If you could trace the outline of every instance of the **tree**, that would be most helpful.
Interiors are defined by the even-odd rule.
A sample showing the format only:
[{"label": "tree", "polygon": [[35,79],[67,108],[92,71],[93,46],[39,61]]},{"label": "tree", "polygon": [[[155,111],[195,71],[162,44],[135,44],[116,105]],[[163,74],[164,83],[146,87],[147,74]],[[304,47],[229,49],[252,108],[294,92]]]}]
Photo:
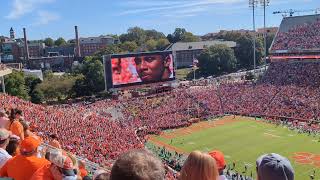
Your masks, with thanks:
[{"label": "tree", "polygon": [[147,36],[146,35],[145,30],[139,27],[132,27],[134,28],[129,28],[127,32],[127,34],[123,34],[119,36],[120,41],[123,43],[127,41],[132,41],[137,42],[135,43],[139,46],[143,45],[146,40]]},{"label": "tree", "polygon": [[196,36],[194,35],[190,32],[186,32],[183,36],[181,41],[184,42],[196,42],[201,40]]},{"label": "tree", "polygon": [[146,50],[149,51],[155,51],[157,48],[157,41],[153,40],[155,39],[151,39],[147,41],[146,44]]},{"label": "tree", "polygon": [[184,28],[176,28],[173,34],[169,34],[167,37],[167,39],[168,39],[170,43],[174,43],[182,41],[183,42],[193,42],[201,40],[196,36],[194,36],[191,32],[187,32]]},{"label": "tree", "polygon": [[74,86],[73,87],[73,92],[74,90],[76,96],[91,95],[93,94],[104,90],[104,74],[103,65],[101,61],[90,56],[86,57],[81,68],[81,72],[83,76],[76,81]]},{"label": "tree", "polygon": [[69,97],[73,94],[72,89],[75,84],[75,82],[80,78],[79,74],[78,76],[68,75],[64,75],[62,76],[58,76],[46,77],[42,83],[37,85],[34,91],[33,92],[33,96],[35,100],[40,99],[42,98],[47,101],[52,101],[61,100]]},{"label": "tree", "polygon": [[183,39],[184,35],[186,32],[187,31],[183,28],[176,28],[173,34],[169,34],[167,37],[170,42],[171,43],[175,43],[181,41]]},{"label": "tree", "polygon": [[228,32],[224,34],[222,33],[220,33],[214,37],[217,39],[222,39],[228,41],[233,41],[237,42],[240,37],[243,36],[241,33],[237,32]]},{"label": "tree", "polygon": [[120,45],[121,52],[133,52],[137,51],[138,47],[138,46],[135,41],[127,41],[121,44]]},{"label": "tree", "polygon": [[161,51],[164,50],[165,50],[165,49],[170,43],[166,38],[162,38],[158,40],[157,43],[156,49]]},{"label": "tree", "polygon": [[65,41],[66,40],[61,37],[59,38],[53,43],[57,46],[62,46],[67,44],[67,42]]},{"label": "tree", "polygon": [[199,62],[199,70],[201,74],[206,75],[219,75],[225,73],[229,73],[235,70],[237,61],[235,57],[234,52],[232,49],[225,45],[217,45],[209,47],[202,52],[198,58]]},{"label": "tree", "polygon": [[166,38],[166,36],[161,32],[159,32],[155,30],[145,30],[146,38],[146,40],[154,39],[155,40]]},{"label": "tree", "polygon": [[[239,64],[238,64],[240,69],[241,68],[252,69],[253,67],[253,40],[252,36],[246,35],[238,38],[237,43],[238,45],[235,50],[235,54],[238,60]],[[256,39],[256,65],[258,65],[262,64],[261,57],[262,59],[263,53],[263,44],[261,39]]]},{"label": "tree", "polygon": [[42,102],[44,98],[43,92],[39,90],[35,90],[37,85],[41,83],[42,81],[38,78],[34,76],[30,75],[26,75],[28,76],[25,76],[25,85],[28,93],[30,97],[31,102],[36,103],[38,104]]},{"label": "tree", "polygon": [[76,40],[75,39],[71,39],[67,41],[67,44],[76,44]]},{"label": "tree", "polygon": [[25,85],[27,89],[29,95],[33,90],[34,90],[37,85],[41,83],[41,80],[40,79],[36,77],[31,75],[27,75],[26,77],[25,75]]},{"label": "tree", "polygon": [[54,46],[54,40],[51,38],[46,38],[44,41],[45,45],[50,47]]},{"label": "tree", "polygon": [[114,45],[109,45],[105,48],[96,52],[93,56],[93,58],[98,59],[100,59],[102,63],[102,58],[103,55],[107,55],[114,54],[122,52],[122,51],[119,47],[118,45],[112,44]]},{"label": "tree", "polygon": [[[254,64],[253,61],[253,36],[249,34],[246,34],[242,35],[241,33],[235,32],[229,32],[225,33],[220,33],[214,37],[217,39],[223,39],[229,41],[233,41],[237,42],[237,46],[235,49],[235,55],[238,61],[238,68],[253,69]],[[257,37],[256,42],[256,65],[261,65],[262,63],[263,49],[263,39]]]},{"label": "tree", "polygon": [[17,96],[19,97],[27,100],[29,98],[28,95],[27,89],[25,85],[25,81],[23,72],[17,71],[14,70],[12,73],[6,76],[5,75],[5,80],[6,92],[11,95],[13,96]]},{"label": "tree", "polygon": [[37,88],[33,90],[30,94],[30,99],[32,103],[34,103],[39,104],[43,102],[45,98],[43,93],[39,88],[38,90]]}]

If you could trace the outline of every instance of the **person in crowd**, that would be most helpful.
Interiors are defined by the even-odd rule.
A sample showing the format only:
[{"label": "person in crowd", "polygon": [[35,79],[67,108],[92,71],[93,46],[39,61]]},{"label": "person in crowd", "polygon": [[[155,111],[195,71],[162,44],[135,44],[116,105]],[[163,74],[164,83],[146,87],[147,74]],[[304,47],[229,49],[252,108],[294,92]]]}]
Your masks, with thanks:
[{"label": "person in crowd", "polygon": [[137,72],[142,82],[152,82],[164,80],[168,80],[171,77],[172,73],[170,69],[170,66],[172,62],[172,60],[169,54],[153,54],[151,55],[144,55],[135,57],[134,61],[135,61]]},{"label": "person in crowd", "polygon": [[58,138],[56,134],[52,134],[48,137],[50,138],[49,145],[56,148],[61,149],[61,146],[58,140]]},{"label": "person in crowd", "polygon": [[0,110],[0,128],[8,128],[9,122],[9,120],[7,116],[5,111],[4,110]]},{"label": "person in crowd", "polygon": [[24,140],[24,130],[23,126],[20,121],[17,117],[21,117],[19,116],[19,112],[17,115],[16,110],[12,109],[10,118],[9,129],[12,133],[20,138],[20,140]]},{"label": "person in crowd", "polygon": [[294,170],[289,160],[286,158],[278,154],[272,153],[268,154],[266,154],[259,157],[256,161],[256,167],[258,180],[294,180]]},{"label": "person in crowd", "polygon": [[199,151],[194,151],[189,154],[189,155],[183,166],[178,179],[181,180],[217,180],[219,179],[218,168],[215,159],[213,158],[209,155],[205,153],[203,153]]},{"label": "person in crowd", "polygon": [[78,159],[78,164],[81,177],[84,178],[86,176],[88,176],[88,171],[86,170],[85,163],[83,161],[79,160]]},{"label": "person in crowd", "polygon": [[62,150],[55,149],[47,152],[46,157],[51,163],[48,164],[40,168],[35,172],[31,178],[31,180],[77,180],[77,173],[75,169],[72,161],[70,157]]},{"label": "person in crowd", "polygon": [[110,176],[110,180],[122,180],[126,179],[143,180],[164,180],[165,176],[165,171],[164,166],[161,161],[148,151],[142,149],[138,149],[136,150],[132,150],[127,152],[123,154],[117,159],[112,168]]},{"label": "person in crowd", "polygon": [[15,112],[15,118],[19,120],[20,122],[24,122],[25,121],[22,110],[18,109],[16,109]]},{"label": "person in crowd", "polygon": [[11,158],[13,157],[7,153],[6,148],[9,143],[10,136],[11,132],[10,132],[4,128],[0,128],[0,168],[2,168],[5,163]]},{"label": "person in crowd", "polygon": [[12,135],[11,135],[9,139],[9,142],[6,148],[6,150],[11,156],[15,156],[19,154],[20,154],[19,146],[20,142],[20,138],[18,136]]},{"label": "person in crowd", "polygon": [[49,164],[49,163],[50,162],[43,158],[39,158],[37,157],[38,153],[37,149],[40,144],[39,140],[32,137],[28,137],[21,142],[20,155],[16,155],[16,156],[8,160],[0,170],[0,177],[8,177],[12,178],[16,180],[24,180],[29,179],[32,177],[33,173],[43,166]]},{"label": "person in crowd", "polygon": [[227,180],[227,178],[224,174],[224,170],[226,167],[226,162],[224,156],[224,155],[221,151],[215,150],[210,152],[209,151],[209,155],[216,160],[216,163],[218,168],[219,176],[219,180]]},{"label": "person in crowd", "polygon": [[99,170],[95,171],[95,172],[92,179],[95,180],[109,180],[109,174],[104,170]]}]

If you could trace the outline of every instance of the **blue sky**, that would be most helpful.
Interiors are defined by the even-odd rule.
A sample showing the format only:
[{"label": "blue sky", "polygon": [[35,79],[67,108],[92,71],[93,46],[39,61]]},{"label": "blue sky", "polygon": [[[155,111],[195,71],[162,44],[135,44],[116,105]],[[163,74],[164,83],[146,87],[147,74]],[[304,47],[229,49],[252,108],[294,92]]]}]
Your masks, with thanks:
[{"label": "blue sky", "polygon": [[[105,34],[120,34],[125,32],[130,27],[138,26],[147,29],[155,29],[166,34],[173,32],[176,27],[182,27],[197,35],[202,35],[211,32],[215,32],[221,29],[250,29],[252,26],[252,15],[248,4],[248,0],[0,0],[0,35],[9,36],[9,32],[10,26],[14,28],[18,37],[22,37],[22,28],[26,26],[28,33],[29,39],[42,39],[48,37],[62,37],[69,39],[74,37],[74,25],[79,25],[80,37],[95,36]],[[304,10],[320,8],[320,0],[271,0],[270,5],[267,9],[267,26],[277,26],[281,23],[282,15],[272,15],[272,11],[292,9]],[[257,14],[257,24],[261,27],[263,23],[263,9],[258,5]]]}]

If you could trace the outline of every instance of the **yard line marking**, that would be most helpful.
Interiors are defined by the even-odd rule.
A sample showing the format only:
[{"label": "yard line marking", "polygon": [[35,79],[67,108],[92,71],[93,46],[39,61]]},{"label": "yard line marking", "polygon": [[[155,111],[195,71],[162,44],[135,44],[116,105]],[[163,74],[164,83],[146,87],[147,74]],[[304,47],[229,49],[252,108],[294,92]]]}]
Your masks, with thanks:
[{"label": "yard line marking", "polygon": [[264,133],[264,135],[271,136],[271,137],[280,138],[281,136],[276,135],[269,133]]}]

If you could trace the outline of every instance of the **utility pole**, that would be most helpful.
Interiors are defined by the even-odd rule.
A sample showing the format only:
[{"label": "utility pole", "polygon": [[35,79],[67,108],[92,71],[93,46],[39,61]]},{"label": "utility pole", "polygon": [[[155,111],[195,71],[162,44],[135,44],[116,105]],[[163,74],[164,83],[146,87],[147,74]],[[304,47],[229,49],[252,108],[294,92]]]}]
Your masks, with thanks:
[{"label": "utility pole", "polygon": [[254,72],[254,77],[256,74],[256,32],[255,17],[255,9],[258,3],[258,0],[249,0],[249,7],[253,8],[252,9],[253,21],[253,56]]},{"label": "utility pole", "polygon": [[266,7],[269,6],[270,0],[260,0],[261,5],[263,6],[264,12],[264,52],[265,50],[264,55],[265,71],[266,69],[267,64],[266,60],[267,52],[266,34],[267,36],[266,27]]},{"label": "utility pole", "polygon": [[[2,76],[1,79],[2,88],[2,92],[5,93],[5,87],[4,76]],[[0,65],[2,63],[1,60],[1,55],[2,55],[0,52]]]}]

